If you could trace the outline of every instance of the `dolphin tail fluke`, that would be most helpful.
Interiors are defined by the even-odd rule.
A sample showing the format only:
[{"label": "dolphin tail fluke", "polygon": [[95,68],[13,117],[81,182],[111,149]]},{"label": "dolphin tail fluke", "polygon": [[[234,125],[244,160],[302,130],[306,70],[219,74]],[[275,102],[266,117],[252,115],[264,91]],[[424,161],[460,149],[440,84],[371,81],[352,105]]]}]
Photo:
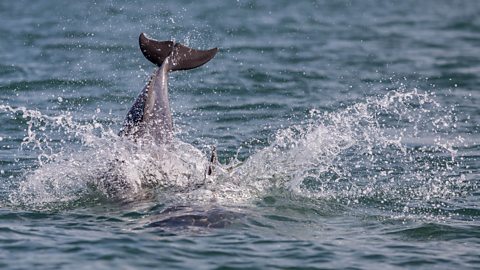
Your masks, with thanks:
[{"label": "dolphin tail fluke", "polygon": [[173,52],[174,42],[170,41],[159,41],[149,38],[145,33],[141,33],[139,38],[139,42],[140,48],[143,54],[148,60],[157,65],[161,66],[165,59]]},{"label": "dolphin tail fluke", "polygon": [[139,42],[142,53],[146,58],[157,66],[161,66],[165,59],[170,56],[172,60],[169,69],[171,71],[192,69],[200,66],[206,63],[214,57],[217,52],[217,47],[209,50],[198,50],[192,49],[181,44],[170,41],[159,41],[149,38],[144,33],[140,33]]}]

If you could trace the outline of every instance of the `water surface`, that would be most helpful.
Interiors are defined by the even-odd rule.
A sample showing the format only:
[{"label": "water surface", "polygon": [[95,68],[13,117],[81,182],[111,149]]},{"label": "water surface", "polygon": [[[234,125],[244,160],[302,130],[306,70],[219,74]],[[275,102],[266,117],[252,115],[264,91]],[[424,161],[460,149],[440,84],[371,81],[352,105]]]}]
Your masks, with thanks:
[{"label": "water surface", "polygon": [[[193,269],[406,269],[474,269],[479,267],[480,231],[480,161],[480,91],[480,3],[476,1],[257,1],[108,1],[96,2],[26,1],[0,2],[0,266],[10,269],[173,268]],[[142,31],[160,40],[174,40],[198,49],[221,48],[215,59],[199,69],[171,74],[170,91],[177,139],[174,147],[139,145],[116,137],[128,109],[154,68],[141,54],[136,40]],[[221,164],[212,178],[204,175],[212,145],[216,146]]]}]

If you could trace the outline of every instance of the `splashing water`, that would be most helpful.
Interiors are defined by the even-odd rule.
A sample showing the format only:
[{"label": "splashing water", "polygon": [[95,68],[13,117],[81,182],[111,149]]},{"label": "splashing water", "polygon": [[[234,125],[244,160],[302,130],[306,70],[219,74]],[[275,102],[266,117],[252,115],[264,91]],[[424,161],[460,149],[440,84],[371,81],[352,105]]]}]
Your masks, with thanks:
[{"label": "splashing water", "polygon": [[[448,137],[455,125],[456,118],[453,108],[445,109],[436,102],[433,94],[421,93],[416,90],[410,91],[393,91],[383,96],[368,99],[332,113],[319,113],[316,109],[311,111],[305,122],[277,132],[269,146],[259,151],[243,162],[236,161],[228,165],[218,165],[214,176],[205,177],[205,170],[208,165],[205,155],[191,145],[178,141],[169,146],[156,146],[148,144],[136,144],[118,137],[111,129],[94,120],[90,123],[76,123],[69,113],[57,117],[46,116],[38,111],[1,105],[0,110],[9,112],[27,119],[27,135],[22,142],[23,151],[40,150],[37,167],[26,174],[16,190],[9,196],[13,204],[40,206],[51,203],[62,203],[94,197],[112,197],[134,199],[152,191],[169,194],[176,199],[233,203],[258,198],[273,189],[288,190],[293,194],[317,200],[332,200],[349,205],[375,204],[378,208],[406,215],[415,214],[427,206],[441,212],[451,206],[452,200],[469,187],[464,175],[460,173],[460,163],[455,148],[463,143],[463,137]],[[60,130],[67,139],[58,141],[59,147],[51,147],[51,130]]]},{"label": "splashing water", "polygon": [[[30,207],[43,208],[53,203],[62,203],[89,198],[94,194],[108,198],[133,199],[146,190],[156,188],[176,190],[180,189],[185,190],[202,183],[205,179],[204,171],[207,165],[202,153],[189,144],[177,141],[168,146],[156,146],[151,144],[137,143],[118,137],[114,131],[93,119],[92,123],[81,123],[75,122],[70,114],[53,117],[44,115],[39,111],[2,105],[0,109],[18,115],[27,120],[27,134],[20,146],[23,151],[38,151],[38,166],[26,173],[18,187],[10,196],[12,203],[19,205],[26,205]],[[67,139],[57,141],[53,144],[56,135]]]},{"label": "splashing water", "polygon": [[369,205],[374,204],[379,208],[399,213],[403,216],[422,212],[426,206],[440,212],[448,206],[448,201],[460,196],[470,185],[460,171],[461,165],[455,148],[464,145],[464,139],[460,136],[452,138],[447,137],[455,126],[456,117],[453,108],[446,109],[436,102],[434,94],[421,93],[416,89],[410,92],[402,91],[393,91],[382,97],[370,98],[363,102],[357,103],[335,112],[321,114],[315,110],[311,110],[311,117],[307,123],[293,126],[278,132],[270,146],[255,154],[246,161],[231,175],[241,183],[244,179],[256,179],[247,183],[260,191],[273,187],[289,190],[298,195],[315,199],[332,200],[350,205]]}]

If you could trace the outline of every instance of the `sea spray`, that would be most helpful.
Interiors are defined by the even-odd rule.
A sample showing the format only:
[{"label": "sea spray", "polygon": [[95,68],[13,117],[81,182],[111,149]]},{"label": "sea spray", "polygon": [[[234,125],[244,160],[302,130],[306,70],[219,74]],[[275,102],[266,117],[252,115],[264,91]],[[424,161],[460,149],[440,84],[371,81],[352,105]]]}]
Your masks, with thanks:
[{"label": "sea spray", "polygon": [[[20,151],[29,152],[37,156],[37,165],[25,173],[17,187],[10,195],[10,200],[13,204],[37,208],[51,207],[55,203],[60,204],[77,200],[81,200],[94,194],[105,198],[130,199],[140,196],[143,191],[158,188],[177,190],[191,188],[191,186],[200,185],[205,181],[206,160],[201,152],[188,144],[177,141],[168,146],[158,146],[144,142],[133,142],[127,139],[119,137],[107,126],[102,125],[94,119],[89,123],[76,122],[69,113],[58,116],[43,115],[40,111],[27,109],[22,107],[16,108],[6,105],[1,105],[0,110],[12,113],[15,117],[19,117],[25,120],[26,130],[26,135],[20,146]],[[54,140],[55,136],[65,138],[60,140]]]},{"label": "sea spray", "polygon": [[[448,207],[453,199],[462,193],[470,184],[459,171],[460,159],[456,159],[456,147],[464,142],[462,138],[449,136],[455,126],[456,116],[453,108],[444,108],[437,102],[434,94],[415,91],[392,91],[383,96],[369,97],[364,101],[355,103],[333,112],[322,112],[312,109],[304,122],[276,132],[269,146],[255,153],[243,162],[237,161],[227,165],[217,164],[214,176],[205,176],[205,170],[208,165],[206,155],[188,144],[177,140],[171,146],[155,146],[147,142],[137,143],[119,137],[110,128],[99,123],[94,119],[89,123],[78,123],[68,114],[53,117],[44,115],[37,111],[3,105],[0,109],[26,119],[27,134],[22,144],[24,151],[39,150],[38,166],[25,174],[17,190],[12,191],[10,198],[16,204],[40,206],[47,203],[63,203],[97,195],[101,197],[134,200],[143,194],[152,192],[184,202],[216,202],[226,204],[239,203],[258,199],[266,195],[273,189],[288,191],[297,196],[319,200],[332,200],[340,204],[361,206],[363,202],[373,202],[378,209],[398,213],[410,214],[420,212],[427,206],[434,211]],[[53,130],[59,130],[69,139],[56,142],[61,146],[51,147],[49,133]]]},{"label": "sea spray", "polygon": [[440,209],[445,208],[470,185],[460,172],[461,163],[456,157],[456,148],[465,144],[461,136],[450,136],[455,126],[456,117],[454,108],[444,108],[437,102],[434,94],[415,91],[392,91],[383,96],[367,98],[365,102],[359,102],[330,113],[323,113],[313,110],[307,124],[295,125],[277,132],[269,146],[253,155],[231,174],[233,178],[263,192],[273,187],[290,190],[299,196],[327,200],[333,200],[346,205],[360,205],[364,202],[377,202],[376,207],[399,213],[411,214],[433,205],[436,212]]}]

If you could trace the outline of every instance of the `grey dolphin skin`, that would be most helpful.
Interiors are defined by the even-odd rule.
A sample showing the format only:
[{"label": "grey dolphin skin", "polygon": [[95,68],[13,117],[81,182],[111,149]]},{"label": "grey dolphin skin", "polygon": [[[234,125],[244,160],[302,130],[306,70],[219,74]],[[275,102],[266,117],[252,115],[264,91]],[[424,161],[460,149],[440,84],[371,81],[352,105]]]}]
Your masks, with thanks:
[{"label": "grey dolphin skin", "polygon": [[172,139],[173,133],[173,122],[169,104],[168,91],[168,73],[172,71],[193,69],[206,63],[214,57],[217,52],[217,48],[206,50],[197,50],[189,48],[181,44],[170,41],[159,41],[152,39],[141,33],[139,39],[140,48],[144,56],[150,61],[159,67],[155,71],[127,114],[124,124],[119,133],[120,136],[130,137],[136,139],[146,136],[150,136],[156,144],[163,144],[167,143]]}]

